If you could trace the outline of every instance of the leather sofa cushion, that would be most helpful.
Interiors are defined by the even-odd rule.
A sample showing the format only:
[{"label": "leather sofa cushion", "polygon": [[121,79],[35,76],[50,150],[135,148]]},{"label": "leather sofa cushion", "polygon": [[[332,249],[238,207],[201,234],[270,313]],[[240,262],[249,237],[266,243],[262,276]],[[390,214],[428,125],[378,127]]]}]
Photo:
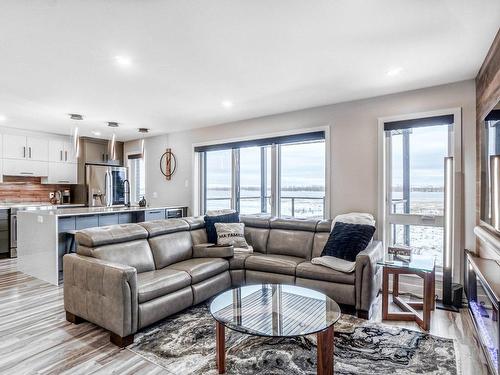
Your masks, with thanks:
[{"label": "leather sofa cushion", "polygon": [[191,234],[193,245],[204,244],[208,243],[208,240],[206,231],[203,227],[202,229],[191,230]]},{"label": "leather sofa cushion", "polygon": [[245,260],[250,256],[256,254],[248,253],[243,253],[235,252],[233,256],[234,257],[229,258],[229,268],[232,270],[241,270],[245,268]]},{"label": "leather sofa cushion", "polygon": [[152,253],[147,240],[144,239],[127,242],[111,244],[92,248],[83,246],[78,246],[77,251],[78,255],[84,255],[111,262],[130,266],[136,268],[138,273],[151,271],[155,270],[155,266]]},{"label": "leather sofa cushion", "polygon": [[205,223],[204,218],[203,216],[200,216],[196,217],[190,217],[182,218],[189,224],[190,230],[194,231],[192,230],[203,228],[205,227]]},{"label": "leather sofa cushion", "polygon": [[137,224],[120,224],[110,226],[90,228],[77,231],[75,237],[76,243],[88,247],[95,247],[109,244],[133,241],[139,239],[144,239],[148,237],[148,232],[141,226]]},{"label": "leather sofa cushion", "polygon": [[308,219],[286,218],[272,218],[270,221],[270,225],[271,229],[279,229],[299,231],[306,231],[315,232],[317,225],[319,221],[315,219]]},{"label": "leather sofa cushion", "polygon": [[193,258],[188,260],[182,261],[168,266],[169,269],[173,269],[182,271],[186,271],[191,277],[191,283],[194,284],[209,278],[225,271],[229,269],[229,262],[221,258]]},{"label": "leather sofa cushion", "polygon": [[138,302],[143,303],[162,296],[171,293],[188,286],[191,284],[191,277],[187,272],[165,268],[163,269],[140,273],[137,275],[138,297]]},{"label": "leather sofa cushion", "polygon": [[319,232],[315,233],[314,237],[313,242],[312,258],[319,257],[320,257],[327,242],[330,234],[329,230],[328,232]]},{"label": "leather sofa cushion", "polygon": [[269,229],[270,227],[270,216],[266,216],[244,215],[240,215],[240,221],[244,223],[246,227],[263,228]]},{"label": "leather sofa cushion", "polygon": [[325,281],[346,284],[355,284],[355,272],[347,273],[340,272],[324,266],[320,265],[313,264],[308,261],[299,264],[296,269],[296,276],[299,277],[308,279]]},{"label": "leather sofa cushion", "polygon": [[182,232],[172,233],[154,237],[148,240],[155,260],[156,269],[161,269],[169,265],[192,258],[192,242],[191,235],[187,230]]},{"label": "leather sofa cushion", "polygon": [[188,231],[190,228],[189,224],[184,220],[180,219],[166,219],[162,220],[156,220],[138,223],[148,231],[150,238],[164,234],[173,233],[183,231]]},{"label": "leather sofa cushion", "polygon": [[312,248],[314,233],[315,232],[295,230],[271,229],[267,246],[267,254],[276,254],[285,255],[303,258],[307,260],[311,259]]},{"label": "leather sofa cushion", "polygon": [[254,251],[266,253],[267,244],[270,230],[263,228],[258,228],[250,227],[245,225],[245,237],[248,244],[253,247]]},{"label": "leather sofa cushion", "polygon": [[252,255],[247,258],[245,262],[245,268],[248,270],[252,270],[266,272],[289,275],[295,275],[295,271],[298,264],[304,262],[304,259],[302,258],[290,256],[273,254],[264,254],[262,255]]}]

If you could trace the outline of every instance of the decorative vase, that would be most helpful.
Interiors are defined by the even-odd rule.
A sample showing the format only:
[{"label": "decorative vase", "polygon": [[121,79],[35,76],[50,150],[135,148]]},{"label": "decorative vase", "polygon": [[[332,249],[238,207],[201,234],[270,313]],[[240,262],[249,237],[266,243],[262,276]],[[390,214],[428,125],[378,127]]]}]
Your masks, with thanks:
[{"label": "decorative vase", "polygon": [[143,196],[141,200],[138,203],[140,207],[146,207],[147,202],[146,201],[145,197]]}]

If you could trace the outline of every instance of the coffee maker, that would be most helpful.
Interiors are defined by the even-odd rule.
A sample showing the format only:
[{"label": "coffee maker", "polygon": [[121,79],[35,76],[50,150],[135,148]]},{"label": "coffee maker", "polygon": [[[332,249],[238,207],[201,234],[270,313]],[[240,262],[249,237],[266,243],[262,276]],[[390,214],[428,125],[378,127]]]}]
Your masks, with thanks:
[{"label": "coffee maker", "polygon": [[62,191],[61,202],[61,204],[70,204],[71,202],[71,193],[69,189],[66,189]]}]

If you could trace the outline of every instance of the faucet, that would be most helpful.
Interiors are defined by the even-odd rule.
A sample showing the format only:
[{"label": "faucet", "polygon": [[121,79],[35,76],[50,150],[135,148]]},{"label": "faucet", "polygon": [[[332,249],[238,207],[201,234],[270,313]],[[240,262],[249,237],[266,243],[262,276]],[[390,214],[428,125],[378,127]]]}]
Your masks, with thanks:
[{"label": "faucet", "polygon": [[130,181],[127,179],[126,178],[123,182],[124,193],[125,197],[125,205],[126,207],[130,207],[131,206],[130,185]]}]

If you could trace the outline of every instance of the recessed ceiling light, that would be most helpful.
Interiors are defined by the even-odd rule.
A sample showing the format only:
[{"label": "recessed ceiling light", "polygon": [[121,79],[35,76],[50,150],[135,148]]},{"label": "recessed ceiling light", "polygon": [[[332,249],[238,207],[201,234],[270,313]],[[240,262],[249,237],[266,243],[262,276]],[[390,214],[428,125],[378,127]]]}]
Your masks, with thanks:
[{"label": "recessed ceiling light", "polygon": [[115,61],[118,65],[125,67],[128,67],[132,65],[132,60],[129,56],[119,55],[114,57]]},{"label": "recessed ceiling light", "polygon": [[119,123],[117,122],[108,122],[108,126],[111,127],[115,128],[119,127]]},{"label": "recessed ceiling light", "polygon": [[141,133],[147,133],[149,132],[149,128],[138,128],[138,132]]},{"label": "recessed ceiling light", "polygon": [[401,67],[394,67],[390,69],[389,69],[386,74],[391,77],[399,75],[403,70],[403,68]]},{"label": "recessed ceiling light", "polygon": [[233,104],[232,102],[228,100],[225,100],[221,102],[221,105],[225,108],[230,108],[234,105]]},{"label": "recessed ceiling light", "polygon": [[7,120],[7,117],[5,115],[1,114],[0,115],[0,122],[3,122]]},{"label": "recessed ceiling light", "polygon": [[92,134],[95,136],[100,136],[101,134],[101,132],[97,131],[93,130],[95,131],[92,131]]}]

